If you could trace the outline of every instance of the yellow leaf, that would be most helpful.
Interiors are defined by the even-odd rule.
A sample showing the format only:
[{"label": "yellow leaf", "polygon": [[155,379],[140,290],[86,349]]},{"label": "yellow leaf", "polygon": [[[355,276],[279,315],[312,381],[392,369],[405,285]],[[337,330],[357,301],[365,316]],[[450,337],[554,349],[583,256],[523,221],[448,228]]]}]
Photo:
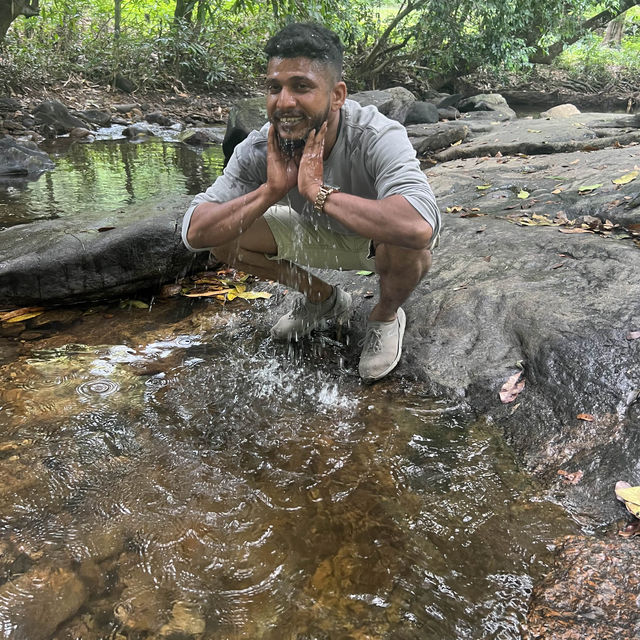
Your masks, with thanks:
[{"label": "yellow leaf", "polygon": [[623,501],[627,509],[637,517],[639,517],[640,511],[640,487],[636,486],[637,487],[619,488],[615,489],[616,496]]},{"label": "yellow leaf", "polygon": [[23,316],[27,314],[33,313],[38,315],[44,311],[44,307],[23,307],[15,310],[2,313],[0,313],[0,321],[5,322],[9,322],[13,318],[19,316]]},{"label": "yellow leaf", "polygon": [[454,146],[457,146],[461,144],[462,142],[462,140],[459,140],[451,144],[452,148]]},{"label": "yellow leaf", "polygon": [[241,298],[246,300],[259,299],[266,299],[271,298],[272,294],[267,292],[247,291],[248,292],[239,293],[233,297]]},{"label": "yellow leaf", "polygon": [[618,178],[611,181],[615,184],[621,184],[619,185],[627,184],[636,179],[640,175],[640,171],[634,170]]},{"label": "yellow leaf", "polygon": [[459,212],[462,210],[462,206],[460,206],[454,205],[456,206],[447,207],[446,210],[447,213],[454,213]]},{"label": "yellow leaf", "polygon": [[559,188],[555,189],[551,192],[553,194],[557,194],[562,193],[563,190]]},{"label": "yellow leaf", "polygon": [[15,323],[23,321],[41,315],[44,311],[33,312],[27,313],[9,318],[4,322],[9,323]]},{"label": "yellow leaf", "polygon": [[489,184],[484,184],[486,185],[480,185],[476,186],[476,189],[479,190],[485,190],[491,187],[493,185]]},{"label": "yellow leaf", "polygon": [[528,132],[535,133],[541,133],[542,131],[543,130],[531,129],[527,129]]},{"label": "yellow leaf", "polygon": [[521,190],[517,195],[518,198],[522,199],[526,199],[529,197],[530,193],[524,190]]}]

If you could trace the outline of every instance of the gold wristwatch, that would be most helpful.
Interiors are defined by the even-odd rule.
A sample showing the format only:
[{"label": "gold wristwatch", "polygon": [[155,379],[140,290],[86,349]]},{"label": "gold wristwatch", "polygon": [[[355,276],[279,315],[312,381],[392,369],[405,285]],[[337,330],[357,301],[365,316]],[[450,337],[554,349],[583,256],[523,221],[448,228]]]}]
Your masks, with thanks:
[{"label": "gold wristwatch", "polygon": [[331,193],[340,191],[339,187],[322,184],[314,202],[313,208],[314,212],[319,214],[323,212],[324,206],[327,198]]}]

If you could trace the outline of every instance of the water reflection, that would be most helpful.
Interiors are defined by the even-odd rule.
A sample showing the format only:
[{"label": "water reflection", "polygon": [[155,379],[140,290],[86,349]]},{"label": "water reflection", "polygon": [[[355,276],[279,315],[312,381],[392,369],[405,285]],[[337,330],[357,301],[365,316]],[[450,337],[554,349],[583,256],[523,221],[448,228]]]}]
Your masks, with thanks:
[{"label": "water reflection", "polygon": [[53,171],[44,173],[37,181],[5,179],[0,185],[0,228],[26,223],[36,220],[66,217],[81,219],[99,214],[104,216],[130,205],[163,198],[197,194],[207,188],[222,170],[223,158],[221,149],[218,145],[196,148],[170,141],[150,140],[136,145],[124,140],[101,140],[89,144],[59,139],[47,149],[56,165]]},{"label": "water reflection", "polygon": [[0,622],[4,630],[18,624],[24,637],[141,638],[400,638],[415,639],[520,638],[533,576],[548,563],[550,541],[571,528],[560,511],[540,500],[493,428],[452,405],[425,396],[420,388],[387,381],[373,386],[361,386],[353,369],[341,367],[340,347],[330,343],[313,356],[307,345],[292,356],[269,340],[266,329],[245,328],[234,313],[223,310],[210,333],[186,333],[182,325],[174,332],[122,344],[82,345],[43,349],[1,371],[6,383],[0,393],[0,544],[3,550],[0,569]]}]

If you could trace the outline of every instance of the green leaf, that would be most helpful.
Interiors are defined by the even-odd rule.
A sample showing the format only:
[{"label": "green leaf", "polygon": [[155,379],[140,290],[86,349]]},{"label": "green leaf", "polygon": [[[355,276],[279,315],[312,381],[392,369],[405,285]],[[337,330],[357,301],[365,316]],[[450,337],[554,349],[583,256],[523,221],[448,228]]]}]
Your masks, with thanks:
[{"label": "green leaf", "polygon": [[129,299],[121,301],[119,306],[122,308],[127,308],[148,309],[149,305],[142,301]]},{"label": "green leaf", "polygon": [[369,276],[373,274],[375,272],[371,271],[365,270],[361,270],[356,272],[356,275],[367,276]]},{"label": "green leaf", "polygon": [[582,193],[593,191],[603,186],[603,185],[604,184],[601,183],[593,185],[588,185],[580,186],[578,189],[579,192]]},{"label": "green leaf", "polygon": [[489,184],[484,184],[486,185],[480,185],[476,186],[476,189],[479,190],[484,190],[488,189],[493,185]]},{"label": "green leaf", "polygon": [[522,199],[526,199],[529,197],[530,193],[524,190],[521,190],[517,195],[518,198]]}]

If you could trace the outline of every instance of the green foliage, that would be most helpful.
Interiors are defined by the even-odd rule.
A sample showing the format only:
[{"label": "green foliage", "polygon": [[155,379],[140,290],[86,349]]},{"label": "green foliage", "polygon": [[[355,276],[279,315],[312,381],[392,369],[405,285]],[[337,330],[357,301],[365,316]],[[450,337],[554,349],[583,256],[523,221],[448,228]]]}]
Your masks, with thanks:
[{"label": "green foliage", "polygon": [[[601,11],[605,5],[582,0],[404,0],[312,0],[304,3],[294,0],[178,0],[122,0],[120,33],[114,33],[114,0],[41,0],[41,15],[36,18],[18,18],[9,29],[0,62],[0,83],[28,86],[45,78],[53,83],[76,73],[102,84],[112,83],[117,73],[129,78],[140,88],[165,88],[183,85],[194,88],[243,87],[264,71],[262,48],[268,36],[285,23],[295,20],[319,20],[339,33],[346,46],[346,75],[351,89],[404,83],[419,92],[431,88],[451,88],[452,79],[479,69],[505,72],[526,70],[530,52],[573,35],[583,18]],[[585,39],[561,58],[563,66],[582,65],[593,75],[638,68],[637,40],[640,36],[640,8],[627,11],[627,36],[622,51],[602,51],[597,36]]]}]

